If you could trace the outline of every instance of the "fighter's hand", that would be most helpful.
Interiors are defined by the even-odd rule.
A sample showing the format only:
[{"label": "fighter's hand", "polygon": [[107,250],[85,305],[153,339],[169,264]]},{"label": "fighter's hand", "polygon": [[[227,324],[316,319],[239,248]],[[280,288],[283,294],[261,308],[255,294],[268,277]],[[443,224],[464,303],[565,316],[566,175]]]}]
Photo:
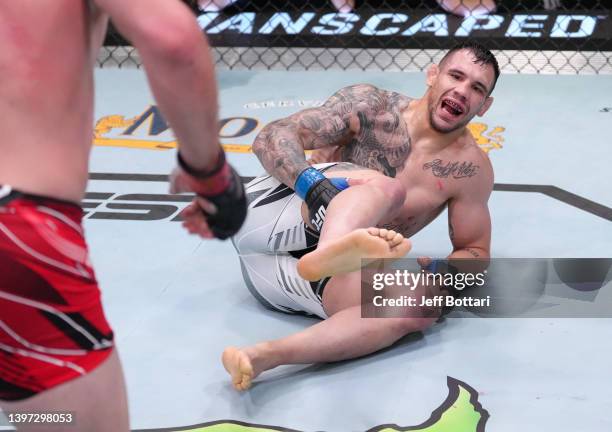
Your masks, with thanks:
[{"label": "fighter's hand", "polygon": [[[422,270],[435,273],[435,272],[440,271],[439,266],[436,262],[441,260],[434,260],[433,258],[424,256],[417,257],[417,263],[421,266]],[[442,287],[436,285],[432,285],[430,295],[448,295],[449,291]]]},{"label": "fighter's hand", "polygon": [[217,166],[209,173],[198,173],[193,170],[179,157],[179,165],[170,176],[170,193],[194,192],[198,195],[191,204],[185,208],[181,214],[184,220],[183,225],[190,233],[199,235],[205,238],[214,238],[225,239],[235,234],[240,228],[246,217],[247,209],[246,195],[240,178],[236,172],[225,160],[224,152],[221,152]]},{"label": "fighter's hand", "polygon": [[169,185],[170,183],[169,192],[172,194],[176,194],[188,192],[193,192],[190,186],[191,182],[188,176],[179,166],[174,168],[169,177]]},{"label": "fighter's hand", "polygon": [[428,270],[428,267],[432,264],[433,260],[431,257],[421,256],[417,258],[417,262],[424,270]]},{"label": "fighter's hand", "polygon": [[195,234],[205,238],[213,238],[215,237],[206,220],[205,214],[212,214],[216,213],[216,208],[213,204],[201,197],[196,196],[192,202],[185,208],[183,210],[180,215],[183,220],[182,225],[190,234]]}]

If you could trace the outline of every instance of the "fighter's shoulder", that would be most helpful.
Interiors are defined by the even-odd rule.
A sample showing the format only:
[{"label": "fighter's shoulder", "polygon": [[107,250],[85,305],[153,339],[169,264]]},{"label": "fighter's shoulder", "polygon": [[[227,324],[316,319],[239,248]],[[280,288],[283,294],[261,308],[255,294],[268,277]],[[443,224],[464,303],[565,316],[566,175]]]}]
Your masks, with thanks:
[{"label": "fighter's shoulder", "polygon": [[488,191],[492,190],[494,181],[494,172],[492,164],[488,154],[479,147],[471,136],[469,136],[469,140],[464,147],[463,154],[463,159],[467,165],[471,165],[471,170],[475,175],[471,178],[472,182],[468,182],[472,188],[476,188],[483,191]]},{"label": "fighter's shoulder", "polygon": [[387,95],[388,107],[393,108],[403,111],[415,98],[393,91],[386,91]]},{"label": "fighter's shoulder", "polygon": [[357,104],[370,103],[375,102],[379,99],[381,99],[381,90],[370,84],[354,84],[342,88],[337,91],[326,101],[326,105],[341,103],[346,104],[348,103],[353,105]]},{"label": "fighter's shoulder", "polygon": [[380,92],[382,90],[377,87],[371,84],[365,83],[358,83],[356,84],[348,85],[338,90],[335,94],[342,94],[347,96],[356,97],[367,95]]},{"label": "fighter's shoulder", "polygon": [[490,159],[487,153],[480,148],[474,141],[471,144],[468,149],[468,153],[470,158],[479,163],[485,166],[492,171],[493,167]]},{"label": "fighter's shoulder", "polygon": [[377,87],[371,84],[362,83],[344,87],[337,91],[327,102],[327,104],[344,103],[349,103],[363,113],[363,110],[375,112],[402,109],[409,104],[412,99],[395,91],[391,91]]}]

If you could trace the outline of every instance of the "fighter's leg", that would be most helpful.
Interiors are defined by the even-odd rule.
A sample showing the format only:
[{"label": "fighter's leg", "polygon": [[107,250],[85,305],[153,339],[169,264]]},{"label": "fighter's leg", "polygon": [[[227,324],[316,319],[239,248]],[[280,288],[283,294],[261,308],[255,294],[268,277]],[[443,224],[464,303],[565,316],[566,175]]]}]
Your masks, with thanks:
[{"label": "fighter's leg", "polygon": [[336,171],[328,173],[328,177],[348,177],[352,179],[368,179],[364,183],[352,186],[338,194],[331,202],[327,210],[326,217],[316,250],[302,257],[298,264],[298,272],[304,279],[314,281],[335,274],[345,273],[361,268],[361,259],[374,258],[400,258],[408,252],[411,246],[410,241],[400,234],[390,230],[374,228],[377,224],[392,220],[402,208],[406,195],[405,190],[399,181],[370,170],[344,172]]},{"label": "fighter's leg", "polygon": [[251,386],[252,380],[264,371],[286,364],[303,364],[338,361],[355,358],[372,353],[389,346],[407,334],[426,329],[438,319],[427,310],[421,314],[413,307],[410,315],[394,318],[362,318],[360,294],[361,280],[360,271],[351,273],[332,277],[324,290],[323,303],[326,311],[331,317],[304,330],[280,339],[260,343],[240,349],[233,347],[226,349],[222,359],[225,367],[232,377],[233,386],[238,390],[246,390]]},{"label": "fighter's leg", "polygon": [[[252,380],[262,372],[280,365],[338,361],[368,354],[388,346],[406,334],[424,329],[433,323],[436,318],[426,318],[410,316],[386,319],[361,319],[360,271],[333,276],[326,286],[323,295],[323,306],[329,318],[305,330],[278,340],[264,342],[241,349],[230,347],[224,351],[222,358],[225,367],[232,377],[234,388],[244,390],[250,387]],[[404,201],[405,193],[399,182],[369,170],[344,172],[326,172],[326,175],[369,179],[366,183],[351,187],[335,197],[329,208],[316,251],[335,250],[348,255],[353,263],[349,245],[345,240],[357,229],[387,222],[397,215]],[[320,272],[317,267],[327,267],[325,271],[338,272],[338,268],[328,266],[325,253],[321,253],[318,258],[309,260],[313,273]],[[392,240],[382,239],[380,230],[376,233],[367,235],[383,243],[387,251],[398,245]],[[304,256],[317,257],[316,252]],[[333,259],[331,252],[327,257]],[[360,268],[359,263],[353,268]]]},{"label": "fighter's leg", "polygon": [[128,413],[126,391],[120,361],[115,349],[112,354],[98,367],[86,375],[72,380],[24,400],[16,402],[1,402],[0,406],[5,413],[18,412],[43,413],[48,412],[71,412],[74,416],[74,424],[64,424],[58,423],[41,429],[40,424],[34,424],[30,426],[19,426],[17,431],[39,431],[58,432],[69,431],[114,432],[129,431]]},{"label": "fighter's leg", "polygon": [[[100,299],[100,292],[91,263],[81,225],[82,211],[78,205],[54,199],[23,194],[15,190],[0,198],[0,333],[0,404],[5,412],[68,412],[73,414],[75,423],[68,424],[59,422],[44,425],[34,424],[33,430],[76,431],[129,431],[127,402],[120,364],[113,343],[113,332],[105,317]],[[18,425],[19,430],[29,430],[30,425]]]}]

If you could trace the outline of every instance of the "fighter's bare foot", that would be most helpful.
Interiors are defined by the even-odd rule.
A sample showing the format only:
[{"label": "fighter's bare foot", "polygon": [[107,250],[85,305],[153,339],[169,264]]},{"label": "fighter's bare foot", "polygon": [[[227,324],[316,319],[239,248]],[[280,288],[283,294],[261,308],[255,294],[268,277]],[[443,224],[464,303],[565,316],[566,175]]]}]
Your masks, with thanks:
[{"label": "fighter's bare foot", "polygon": [[251,387],[252,381],[255,376],[252,364],[248,355],[243,351],[234,347],[227,347],[222,354],[222,361],[226,370],[231,376],[233,386],[236,390],[243,391]]},{"label": "fighter's bare foot", "polygon": [[411,248],[411,242],[395,231],[372,227],[367,229],[358,229],[351,232],[318,248],[314,251],[305,255],[298,261],[297,268],[301,277],[311,282],[326,277],[358,270],[362,266],[361,259],[379,258],[396,259],[403,257]]}]

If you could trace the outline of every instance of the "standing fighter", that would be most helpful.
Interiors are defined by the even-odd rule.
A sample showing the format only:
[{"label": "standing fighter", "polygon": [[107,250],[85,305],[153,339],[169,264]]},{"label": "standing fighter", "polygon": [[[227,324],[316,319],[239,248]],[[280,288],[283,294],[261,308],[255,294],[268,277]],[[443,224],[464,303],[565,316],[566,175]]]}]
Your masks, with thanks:
[{"label": "standing fighter", "polygon": [[[436,321],[425,311],[421,315],[413,307],[412,316],[389,319],[361,319],[360,271],[333,273],[334,257],[351,256],[350,249],[357,244],[346,229],[367,228],[371,222],[409,238],[426,226],[448,206],[450,239],[454,248],[448,259],[474,258],[487,259],[490,251],[491,223],[487,204],[493,185],[493,170],[487,155],[479,149],[466,126],[473,117],[484,115],[493,101],[491,95],[499,75],[499,67],[492,53],[474,42],[452,48],[438,64],[431,66],[427,73],[427,91],[421,99],[413,99],[369,85],[357,85],[341,89],[320,107],[302,111],[266,126],[256,138],[253,148],[270,176],[256,179],[247,186],[247,194],[252,197],[249,216],[243,228],[234,238],[248,287],[259,300],[269,307],[286,312],[303,312],[325,318],[321,322],[291,336],[239,349],[227,348],[222,359],[236,389],[245,390],[260,372],[285,364],[339,361],[368,354],[388,346],[408,333],[422,330]],[[352,197],[340,191],[345,186],[330,178],[336,175],[357,178],[372,177],[368,172],[334,173],[344,166],[308,165],[303,150],[315,150],[310,162],[346,161],[381,173],[402,185],[404,192],[400,210],[391,208],[397,186],[379,179],[361,182],[370,189],[359,194],[355,185]],[[290,186],[307,208],[302,221],[292,191],[284,184]],[[382,256],[393,256],[393,241]],[[370,237],[386,237],[375,230]],[[316,246],[320,229],[321,243]],[[420,259],[423,266],[429,259]]]},{"label": "standing fighter", "polygon": [[[244,192],[236,172],[228,165],[218,141],[217,94],[214,71],[207,44],[190,10],[178,0],[24,0],[0,2],[0,115],[3,127],[0,163],[0,404],[5,413],[24,412],[29,413],[70,412],[74,422],[67,426],[57,417],[47,430],[126,432],[129,428],[126,393],[119,359],[113,343],[113,333],[105,318],[95,275],[90,263],[82,227],[80,202],[86,187],[93,128],[94,68],[98,51],[105,36],[109,15],[120,32],[139,50],[156,101],[177,136],[180,149],[177,168],[172,175],[172,191],[193,191],[208,198],[204,202],[200,197],[185,216],[187,225],[193,217],[206,217],[210,228],[204,235],[226,238],[238,230],[246,213]],[[28,425],[17,423],[18,430],[28,430]]]}]

